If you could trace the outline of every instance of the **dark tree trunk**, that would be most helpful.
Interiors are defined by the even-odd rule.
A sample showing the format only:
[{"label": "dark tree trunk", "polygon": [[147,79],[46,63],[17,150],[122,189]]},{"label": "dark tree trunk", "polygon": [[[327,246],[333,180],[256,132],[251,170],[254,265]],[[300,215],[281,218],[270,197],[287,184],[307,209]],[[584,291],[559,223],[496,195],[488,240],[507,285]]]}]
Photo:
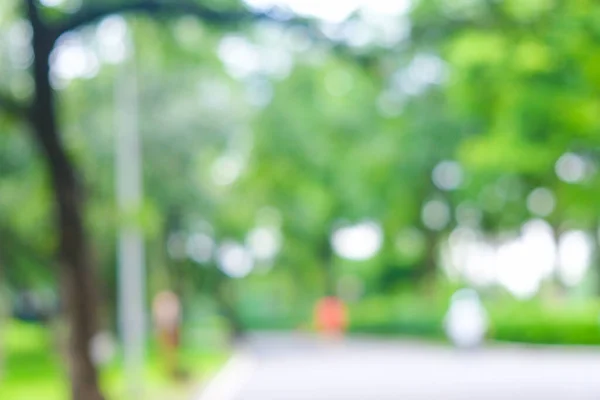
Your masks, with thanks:
[{"label": "dark tree trunk", "polygon": [[50,82],[50,72],[49,59],[56,40],[54,32],[46,27],[39,17],[37,6],[33,0],[27,0],[29,18],[33,29],[35,99],[32,105],[31,119],[36,141],[40,146],[47,163],[54,194],[55,210],[59,233],[59,252],[61,291],[70,327],[69,348],[69,358],[73,400],[103,400],[98,384],[97,372],[90,355],[89,346],[96,329],[96,302],[92,270],[83,218],[83,200],[73,164],[69,158],[59,135],[56,119],[54,97]]},{"label": "dark tree trunk", "polygon": [[426,279],[433,279],[437,272],[437,265],[438,261],[437,252],[437,237],[436,233],[430,231],[426,231],[426,237],[424,261],[423,269],[424,267],[423,276]]},{"label": "dark tree trunk", "polygon": [[215,297],[221,312],[227,321],[228,322],[231,334],[231,338],[234,343],[240,340],[245,336],[246,330],[236,307],[235,290],[230,283],[225,278],[221,277],[218,280],[215,290]]},{"label": "dark tree trunk", "polygon": [[89,349],[90,343],[97,329],[96,299],[93,278],[93,270],[91,264],[86,240],[87,236],[83,224],[82,214],[83,210],[83,201],[80,196],[77,183],[72,174],[64,176],[56,165],[51,169],[55,187],[55,197],[60,235],[60,257],[62,294],[70,327],[69,351],[72,385],[72,399],[77,400],[97,400],[102,399],[97,382],[97,371],[91,360]]},{"label": "dark tree trunk", "polygon": [[435,281],[438,270],[438,233],[426,229],[425,234],[425,253],[423,261],[422,271],[420,275],[420,279],[423,285],[425,292],[428,296],[433,296],[435,288]]},{"label": "dark tree trunk", "polygon": [[325,296],[335,296],[337,291],[336,288],[336,274],[334,268],[333,257],[334,255],[329,236],[326,236],[323,240],[321,244],[320,252],[320,256],[322,264],[323,271],[324,285],[324,292]]}]

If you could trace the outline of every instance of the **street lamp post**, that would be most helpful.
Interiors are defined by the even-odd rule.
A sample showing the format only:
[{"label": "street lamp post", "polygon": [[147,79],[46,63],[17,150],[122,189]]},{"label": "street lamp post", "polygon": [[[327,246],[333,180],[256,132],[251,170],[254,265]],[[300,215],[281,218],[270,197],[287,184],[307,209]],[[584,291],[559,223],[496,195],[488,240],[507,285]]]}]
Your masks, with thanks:
[{"label": "street lamp post", "polygon": [[146,315],[144,303],[145,293],[145,262],[143,236],[136,216],[139,212],[142,200],[142,162],[138,120],[138,92],[134,48],[132,42],[126,40],[128,58],[122,65],[116,80],[115,95],[116,137],[115,177],[117,201],[120,217],[118,240],[118,307],[119,327],[123,348],[126,380],[131,398],[139,396],[142,389],[142,374],[145,355],[146,329],[145,325]]}]

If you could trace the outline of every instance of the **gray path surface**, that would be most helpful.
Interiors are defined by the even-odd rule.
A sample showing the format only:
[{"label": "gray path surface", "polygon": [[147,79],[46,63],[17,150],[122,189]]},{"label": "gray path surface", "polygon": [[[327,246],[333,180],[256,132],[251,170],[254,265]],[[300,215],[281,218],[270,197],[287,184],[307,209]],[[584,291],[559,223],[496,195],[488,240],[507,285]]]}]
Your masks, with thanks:
[{"label": "gray path surface", "polygon": [[429,400],[437,399],[448,400],[464,399],[469,400],[600,400],[600,350],[587,348],[570,349],[558,348],[532,348],[513,346],[493,346],[478,351],[465,353],[443,346],[414,342],[386,341],[363,339],[351,339],[337,344],[324,342],[315,338],[298,336],[259,335],[250,340],[242,366],[230,371],[223,384],[230,389],[228,394],[215,396],[221,400]]}]

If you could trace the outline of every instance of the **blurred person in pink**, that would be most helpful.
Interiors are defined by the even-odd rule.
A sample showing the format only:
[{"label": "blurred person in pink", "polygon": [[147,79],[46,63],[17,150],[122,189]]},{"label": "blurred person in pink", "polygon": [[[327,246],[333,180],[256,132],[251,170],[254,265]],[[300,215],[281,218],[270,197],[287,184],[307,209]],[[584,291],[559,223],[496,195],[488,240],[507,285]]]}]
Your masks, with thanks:
[{"label": "blurred person in pink", "polygon": [[152,311],[160,350],[165,366],[169,373],[175,376],[178,375],[178,364],[177,355],[180,343],[181,307],[179,299],[175,293],[168,291],[164,291],[157,294],[153,302]]}]

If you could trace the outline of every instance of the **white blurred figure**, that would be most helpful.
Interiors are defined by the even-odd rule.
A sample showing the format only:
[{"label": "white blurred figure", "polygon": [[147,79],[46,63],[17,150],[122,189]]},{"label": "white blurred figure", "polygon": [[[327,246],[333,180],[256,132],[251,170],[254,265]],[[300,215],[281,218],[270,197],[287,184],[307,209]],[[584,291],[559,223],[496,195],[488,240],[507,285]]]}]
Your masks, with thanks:
[{"label": "white blurred figure", "polygon": [[444,327],[447,336],[455,346],[464,349],[471,349],[479,347],[483,342],[488,329],[488,318],[485,310],[476,291],[472,289],[461,289],[452,295],[450,306],[444,320]]},{"label": "white blurred figure", "polygon": [[92,339],[90,345],[90,352],[93,363],[98,366],[102,366],[106,365],[111,362],[114,358],[116,351],[115,341],[113,337],[110,332],[106,331],[101,331],[96,334]]}]

